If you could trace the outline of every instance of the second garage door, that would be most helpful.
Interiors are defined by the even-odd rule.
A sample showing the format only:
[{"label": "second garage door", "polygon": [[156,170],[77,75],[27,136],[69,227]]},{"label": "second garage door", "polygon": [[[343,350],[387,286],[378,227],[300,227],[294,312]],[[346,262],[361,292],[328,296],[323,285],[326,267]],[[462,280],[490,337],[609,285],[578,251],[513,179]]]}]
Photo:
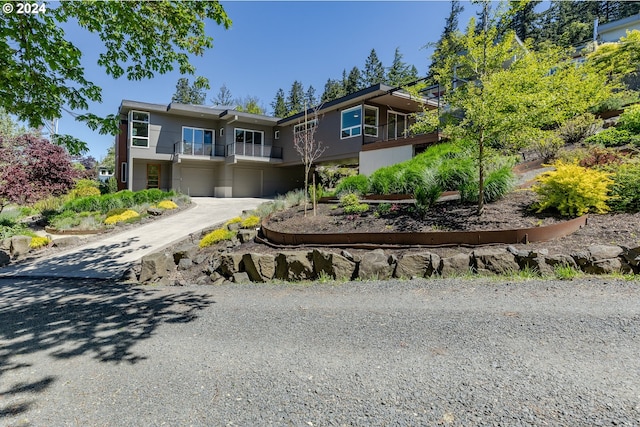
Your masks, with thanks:
[{"label": "second garage door", "polygon": [[234,168],[233,187],[233,197],[261,197],[262,193],[263,171],[258,169]]},{"label": "second garage door", "polygon": [[210,197],[214,196],[215,187],[214,176],[214,170],[206,168],[182,167],[181,170],[181,176],[182,178],[180,188],[182,193],[197,197]]}]

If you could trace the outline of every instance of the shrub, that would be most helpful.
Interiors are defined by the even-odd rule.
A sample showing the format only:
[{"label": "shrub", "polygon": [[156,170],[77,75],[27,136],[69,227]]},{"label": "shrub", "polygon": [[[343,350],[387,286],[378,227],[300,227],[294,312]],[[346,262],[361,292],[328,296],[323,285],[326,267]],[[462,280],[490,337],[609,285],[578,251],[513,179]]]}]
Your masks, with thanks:
[{"label": "shrub", "polygon": [[388,215],[391,213],[391,204],[387,203],[381,203],[376,207],[376,212],[379,216],[383,216]]},{"label": "shrub", "polygon": [[300,205],[304,201],[305,197],[305,193],[303,189],[296,190],[290,191],[284,195],[284,204],[285,208],[287,207],[291,207]]},{"label": "shrub", "polygon": [[345,193],[347,194],[343,194],[340,198],[340,205],[344,207],[346,206],[350,206],[359,204],[360,200],[357,194],[355,193]]},{"label": "shrub", "polygon": [[566,140],[554,132],[552,131],[542,131],[532,142],[531,146],[535,153],[539,155],[542,158],[548,160],[554,158],[563,146]]},{"label": "shrub", "polygon": [[147,192],[148,202],[155,203],[159,202],[161,200],[166,197],[166,193],[158,189],[155,188],[146,190]]},{"label": "shrub", "polygon": [[100,196],[101,194],[100,190],[98,188],[89,186],[85,186],[85,187],[75,189],[70,193],[71,197],[76,198],[81,197],[96,196]]},{"label": "shrub", "polygon": [[120,214],[107,217],[104,222],[105,224],[110,225],[116,224],[116,223],[128,221],[134,218],[139,218],[139,214],[135,211],[131,210],[126,210],[126,211]]},{"label": "shrub", "polygon": [[346,214],[361,214],[367,212],[369,208],[369,205],[364,203],[358,203],[358,204],[346,206],[343,207],[343,212]]},{"label": "shrub", "polygon": [[632,142],[634,139],[630,132],[626,130],[614,128],[613,127],[604,130],[596,134],[589,137],[585,140],[585,143],[590,144],[601,145],[605,147],[615,147],[625,145]]},{"label": "shrub", "polygon": [[45,237],[35,236],[37,237],[32,237],[32,239],[29,245],[31,249],[38,249],[47,246],[51,243],[51,239],[47,238],[49,237]]},{"label": "shrub", "polygon": [[608,203],[612,210],[620,212],[636,212],[640,211],[640,162],[622,164],[617,168],[613,177],[614,183],[610,195],[612,196]]},{"label": "shrub", "polygon": [[364,175],[356,175],[343,178],[338,184],[336,188],[335,194],[339,196],[343,193],[352,193],[356,192],[362,195],[368,194],[370,191],[370,185],[369,178]]},{"label": "shrub", "polygon": [[622,164],[627,158],[627,156],[614,149],[610,148],[590,147],[585,156],[578,161],[579,166],[590,168]]},{"label": "shrub", "polygon": [[593,134],[600,125],[602,120],[597,120],[593,114],[586,113],[568,120],[557,129],[557,135],[567,144],[574,144],[579,142]]},{"label": "shrub", "polygon": [[134,193],[133,192],[133,196],[135,204],[143,204],[151,202],[151,200],[149,199],[147,190],[142,190]]},{"label": "shrub", "polygon": [[627,108],[621,115],[618,122],[618,127],[623,130],[626,130],[633,134],[640,134],[640,104],[636,104]]},{"label": "shrub", "polygon": [[244,220],[239,216],[235,217],[234,217],[225,222],[224,226],[236,223],[240,223]]},{"label": "shrub", "polygon": [[105,213],[113,209],[121,208],[125,207],[121,199],[116,192],[116,194],[110,194],[104,195],[99,198],[100,206],[100,211]]},{"label": "shrub", "polygon": [[[512,189],[516,181],[510,166],[505,164],[504,166],[488,171],[485,176],[483,195],[484,203],[490,203],[500,199]],[[478,177],[474,175],[474,179],[465,183],[459,188],[461,201],[466,202],[478,202],[479,186]]]},{"label": "shrub", "polygon": [[610,178],[611,174],[596,170],[584,168],[575,163],[571,164],[555,162],[556,170],[543,173],[536,180],[540,183],[532,188],[540,197],[537,207],[539,212],[551,208],[556,209],[564,216],[579,216],[591,211],[598,213],[604,213],[608,211],[608,207],[606,203],[609,198],[607,194],[613,182]]},{"label": "shrub", "polygon": [[172,201],[170,200],[163,200],[157,204],[158,208],[170,210],[178,208],[178,205]]},{"label": "shrub", "polygon": [[[123,207],[131,207],[136,204],[134,195],[135,193],[131,191],[127,190],[123,190],[121,191],[113,194],[114,197],[119,198],[121,203]],[[107,195],[104,197],[108,197]]]},{"label": "shrub", "polygon": [[89,197],[84,197],[76,199],[66,203],[63,207],[64,210],[71,210],[76,212],[91,211],[101,211],[101,206],[100,197],[96,196],[91,196]]},{"label": "shrub", "polygon": [[199,243],[199,247],[203,248],[207,247],[224,240],[229,240],[233,238],[236,233],[228,230],[224,228],[220,228],[215,230],[214,230],[203,237]]},{"label": "shrub", "polygon": [[243,219],[239,226],[242,228],[254,228],[260,225],[260,217],[255,215],[252,215],[248,217],[244,219]]}]

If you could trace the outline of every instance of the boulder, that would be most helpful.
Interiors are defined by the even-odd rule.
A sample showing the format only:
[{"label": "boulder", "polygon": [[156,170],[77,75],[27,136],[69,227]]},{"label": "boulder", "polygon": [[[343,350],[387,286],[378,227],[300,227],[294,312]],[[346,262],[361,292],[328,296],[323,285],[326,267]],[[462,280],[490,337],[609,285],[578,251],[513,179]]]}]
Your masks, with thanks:
[{"label": "boulder", "polygon": [[395,269],[395,265],[390,264],[389,257],[385,255],[383,249],[378,249],[365,253],[361,258],[358,271],[358,277],[363,280],[387,280],[391,278]]},{"label": "boulder", "polygon": [[126,270],[125,271],[121,277],[121,281],[129,283],[134,283],[138,281],[138,272],[137,272],[135,267],[131,267]]},{"label": "boulder", "polygon": [[198,285],[208,285],[212,283],[211,278],[210,280],[209,276],[200,276],[195,280],[195,284]]},{"label": "boulder", "polygon": [[172,253],[173,259],[175,264],[178,265],[181,259],[188,258],[192,259],[196,255],[198,251],[198,247],[194,244],[186,243],[181,245],[177,248],[173,250],[173,255]]},{"label": "boulder", "polygon": [[65,248],[75,246],[81,243],[81,238],[77,236],[65,236],[67,237],[62,237],[53,239],[53,246],[56,247],[61,248]]},{"label": "boulder", "polygon": [[151,207],[147,209],[147,214],[149,214],[151,216],[158,216],[162,215],[163,211],[160,209]]},{"label": "boulder", "polygon": [[193,263],[197,265],[204,264],[208,264],[209,260],[211,256],[210,254],[202,253],[198,254],[194,254],[196,255],[192,258]]},{"label": "boulder", "polygon": [[630,268],[632,270],[636,273],[640,273],[640,246],[635,248],[625,248],[622,255],[624,259]]},{"label": "boulder", "polygon": [[0,250],[0,268],[9,264],[11,259],[10,255],[5,251],[4,250]]},{"label": "boulder", "polygon": [[296,281],[312,279],[313,277],[313,266],[311,260],[311,253],[303,251],[289,251],[278,253],[275,258],[276,264],[275,278],[291,281]]},{"label": "boulder", "polygon": [[226,226],[229,231],[239,230],[240,228],[240,223],[236,222],[237,223],[231,223]]},{"label": "boulder", "polygon": [[178,264],[178,270],[186,270],[190,269],[193,265],[193,263],[191,259],[189,258],[181,258]]},{"label": "boulder", "polygon": [[247,243],[253,241],[257,235],[257,230],[253,229],[241,229],[243,230],[239,230],[237,235],[240,242],[243,243]]},{"label": "boulder", "polygon": [[483,273],[506,274],[519,271],[519,266],[515,259],[514,254],[505,249],[488,247],[490,248],[481,248],[477,249],[472,252],[473,265],[478,273]]},{"label": "boulder", "polygon": [[10,253],[13,258],[16,258],[28,254],[30,250],[30,245],[32,238],[28,236],[19,235],[11,237],[10,249]]},{"label": "boulder", "polygon": [[229,277],[233,276],[233,274],[244,271],[242,261],[243,255],[238,253],[227,253],[220,256],[220,263],[219,270],[224,276]]},{"label": "boulder", "polygon": [[532,250],[533,251],[523,250],[514,250],[513,247],[509,247],[508,251],[514,254],[516,262],[517,262],[521,270],[527,269],[546,275],[553,273],[553,270],[551,266],[546,263],[546,256],[549,252],[543,249],[538,251]]},{"label": "boulder", "polygon": [[164,252],[156,252],[143,257],[141,261],[140,282],[147,282],[166,277],[170,271],[172,271],[175,266],[171,255]]},{"label": "boulder", "polygon": [[438,255],[428,252],[423,252],[421,253],[410,253],[404,254],[397,263],[395,273],[395,277],[401,278],[424,277],[430,277],[434,274],[438,273],[440,266],[440,258]]},{"label": "boulder", "polygon": [[315,249],[312,253],[313,267],[315,276],[318,277],[322,274],[328,275],[334,279],[343,279],[350,280],[353,278],[356,267],[356,263],[341,255],[336,253]]},{"label": "boulder", "polygon": [[237,272],[232,275],[232,281],[235,283],[240,284],[251,283],[251,282],[247,273],[245,272]]},{"label": "boulder", "polygon": [[577,269],[578,267],[573,257],[569,255],[565,254],[555,254],[553,255],[547,255],[545,258],[545,263],[553,269],[556,266],[560,266],[569,267]]},{"label": "boulder", "polygon": [[2,240],[0,240],[0,250],[4,250],[8,252],[10,251],[11,245],[11,238],[6,238]]},{"label": "boulder", "polygon": [[449,257],[442,258],[440,268],[439,270],[442,277],[453,277],[462,276],[470,273],[471,267],[471,260],[469,254],[459,253]]},{"label": "boulder", "polygon": [[622,262],[618,257],[624,253],[624,249],[618,246],[606,245],[593,245],[584,250],[571,254],[576,263],[584,272],[592,274],[606,274],[622,271]]},{"label": "boulder", "polygon": [[345,258],[356,263],[359,263],[361,259],[357,256],[355,256],[349,252],[345,250],[342,250],[340,254]]},{"label": "boulder", "polygon": [[242,259],[246,273],[252,282],[263,282],[274,278],[276,267],[275,256],[270,254],[248,253],[249,254],[244,254]]}]

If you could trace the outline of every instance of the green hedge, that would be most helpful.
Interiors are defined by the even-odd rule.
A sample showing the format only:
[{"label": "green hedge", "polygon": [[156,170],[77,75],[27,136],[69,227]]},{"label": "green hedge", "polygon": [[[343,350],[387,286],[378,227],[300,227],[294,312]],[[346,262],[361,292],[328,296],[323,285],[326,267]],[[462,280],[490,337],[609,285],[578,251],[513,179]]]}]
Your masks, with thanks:
[{"label": "green hedge", "polygon": [[105,213],[115,209],[130,208],[137,204],[152,203],[156,203],[162,200],[171,199],[176,193],[172,191],[167,192],[157,189],[151,189],[135,192],[124,190],[116,193],[103,195],[78,198],[70,201],[64,204],[63,210],[68,210],[76,212],[90,212],[97,211]]}]

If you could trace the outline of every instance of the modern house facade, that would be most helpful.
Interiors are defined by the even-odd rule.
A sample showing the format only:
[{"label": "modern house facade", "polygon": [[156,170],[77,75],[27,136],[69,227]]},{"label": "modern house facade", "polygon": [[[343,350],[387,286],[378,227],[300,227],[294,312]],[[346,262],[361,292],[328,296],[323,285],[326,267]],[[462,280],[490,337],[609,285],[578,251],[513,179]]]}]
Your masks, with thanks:
[{"label": "modern house facade", "polygon": [[116,141],[116,157],[118,188],[136,191],[147,188],[173,189],[192,196],[235,197],[253,197],[270,196],[303,186],[304,171],[300,155],[294,147],[294,133],[305,126],[317,126],[315,138],[326,148],[315,164],[359,164],[361,173],[368,174],[380,167],[408,159],[428,145],[438,141],[437,134],[411,135],[408,130],[412,120],[411,114],[421,112],[423,104],[436,109],[437,103],[423,99],[416,99],[400,89],[379,84],[325,104],[307,116],[302,113],[284,119],[235,111],[231,109],[173,103],[165,105],[123,100],[119,110],[121,131]]}]

